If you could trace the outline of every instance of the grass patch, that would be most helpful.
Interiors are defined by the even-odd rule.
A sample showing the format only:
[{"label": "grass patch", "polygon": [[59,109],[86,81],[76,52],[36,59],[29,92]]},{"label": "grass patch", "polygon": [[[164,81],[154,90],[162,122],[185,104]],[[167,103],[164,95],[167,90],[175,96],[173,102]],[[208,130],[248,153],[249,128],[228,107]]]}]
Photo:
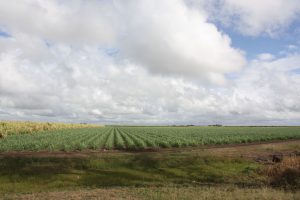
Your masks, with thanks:
[{"label": "grass patch", "polygon": [[136,187],[151,186],[180,185],[222,184],[253,185],[260,185],[263,183],[259,178],[255,170],[261,166],[256,163],[244,160],[218,157],[189,155],[177,153],[167,154],[143,153],[137,153],[133,154],[118,154],[99,157],[77,158],[0,158],[0,193],[15,192],[26,192],[62,190],[73,188],[83,188],[116,187],[132,186]]}]

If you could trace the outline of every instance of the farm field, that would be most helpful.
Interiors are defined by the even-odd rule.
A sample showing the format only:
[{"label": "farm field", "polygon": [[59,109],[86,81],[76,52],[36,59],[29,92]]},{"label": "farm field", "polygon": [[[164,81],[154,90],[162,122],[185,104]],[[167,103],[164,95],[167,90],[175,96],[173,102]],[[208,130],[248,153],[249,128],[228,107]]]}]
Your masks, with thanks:
[{"label": "farm field", "polygon": [[0,200],[300,200],[300,0],[267,0],[263,1],[231,0],[25,0],[0,0]]},{"label": "farm field", "polygon": [[[297,199],[299,195],[300,181],[300,127],[214,127],[210,126],[192,127],[183,127],[101,126],[52,124],[28,122],[14,124],[12,121],[6,128],[10,127],[10,133],[0,139],[0,199],[127,199],[230,199],[234,196],[238,199]],[[272,156],[278,153],[283,156],[282,162],[277,163],[272,162]],[[32,130],[25,133],[21,128],[12,128],[25,126],[25,130]],[[43,127],[34,129],[30,127]]]},{"label": "farm field", "polygon": [[241,144],[241,143],[262,142],[277,140],[300,139],[300,127],[210,127],[206,126],[200,127],[125,127],[86,127],[57,129],[53,130],[38,131],[34,134],[30,133],[25,134],[17,132],[13,134],[9,134],[7,137],[0,139],[0,152],[19,151],[65,151],[86,150],[90,149],[94,150],[107,149],[131,150],[154,149],[176,147],[174,148],[187,147],[194,147],[208,145]]}]

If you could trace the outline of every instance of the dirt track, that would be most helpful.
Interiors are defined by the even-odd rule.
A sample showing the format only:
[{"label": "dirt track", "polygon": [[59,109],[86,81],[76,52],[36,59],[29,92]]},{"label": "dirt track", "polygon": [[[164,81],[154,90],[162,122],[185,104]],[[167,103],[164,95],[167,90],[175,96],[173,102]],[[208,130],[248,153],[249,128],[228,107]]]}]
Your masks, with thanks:
[{"label": "dirt track", "polygon": [[[300,139],[292,139],[290,140],[286,140],[284,141],[280,140],[264,142],[243,143],[239,144],[217,145],[208,145],[196,147],[171,148],[146,149],[138,150],[108,150],[104,149],[98,150],[71,151],[70,152],[60,151],[51,152],[47,151],[40,151],[36,152],[30,151],[26,151],[0,152],[0,158],[3,157],[46,157],[69,158],[73,158],[71,157],[77,158],[93,156],[98,156],[110,154],[123,153],[123,154],[142,153],[150,152],[154,153],[159,152],[159,153],[172,152],[185,152],[206,151],[213,150],[213,149],[217,152],[223,152],[230,156],[233,152],[236,156],[238,154],[243,157],[255,157],[252,152],[263,147],[263,146],[270,145],[274,146],[292,144],[300,146]],[[293,151],[289,150],[283,153],[288,154],[293,153],[295,149]],[[269,152],[259,152],[265,155]],[[300,151],[300,149],[296,150]]]}]

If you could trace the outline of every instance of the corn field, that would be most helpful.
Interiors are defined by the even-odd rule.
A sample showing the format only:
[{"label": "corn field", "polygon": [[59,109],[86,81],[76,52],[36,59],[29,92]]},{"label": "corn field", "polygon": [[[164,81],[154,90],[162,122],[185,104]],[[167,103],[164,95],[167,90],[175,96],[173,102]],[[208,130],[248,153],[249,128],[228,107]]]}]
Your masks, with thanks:
[{"label": "corn field", "polygon": [[72,124],[56,123],[52,123],[46,122],[48,123],[38,122],[28,122],[8,121],[0,121],[0,138],[3,138],[9,136],[7,135],[20,134],[26,134],[35,133],[43,131],[56,130],[64,129],[69,128],[67,129],[74,128],[83,128],[95,126],[96,125],[78,124]]},{"label": "corn field", "polygon": [[121,150],[136,149],[149,149],[175,147],[187,147],[209,145],[234,144],[266,141],[294,139],[300,139],[300,127],[205,127],[207,126],[199,127],[93,127],[81,128],[63,129],[55,128],[48,130],[42,126],[41,131],[34,134],[26,134],[22,132],[24,134],[9,134],[7,137],[0,139],[0,152],[11,151],[68,151],[92,149],[96,150],[105,149],[117,149]]}]

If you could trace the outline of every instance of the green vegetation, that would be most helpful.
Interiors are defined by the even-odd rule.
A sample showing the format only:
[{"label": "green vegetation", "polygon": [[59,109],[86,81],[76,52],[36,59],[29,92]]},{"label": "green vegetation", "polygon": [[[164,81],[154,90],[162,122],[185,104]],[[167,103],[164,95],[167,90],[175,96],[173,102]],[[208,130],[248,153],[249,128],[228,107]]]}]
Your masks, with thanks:
[{"label": "green vegetation", "polygon": [[252,145],[247,146],[199,149],[201,148],[186,149],[182,148],[175,151],[145,152],[129,152],[111,151],[95,154],[79,152],[55,154],[44,154],[34,153],[24,156],[7,155],[0,157],[0,199],[121,199],[231,199],[295,199],[299,198],[300,178],[300,156],[285,156],[282,162],[269,164],[255,162],[256,158],[263,158],[273,152],[281,152],[286,155],[290,152],[295,152],[299,150],[300,141],[290,141],[285,143],[277,144]]},{"label": "green vegetation", "polygon": [[30,192],[58,190],[77,188],[122,187],[127,186],[134,187],[165,186],[169,185],[188,186],[198,186],[204,183],[209,184],[231,184],[243,186],[247,185],[254,186],[260,186],[265,183],[255,171],[261,166],[256,163],[241,159],[205,156],[200,157],[196,154],[188,154],[172,153],[168,154],[146,153],[134,153],[126,154],[122,153],[118,154],[107,154],[100,157],[76,158],[0,158],[0,192]]},{"label": "green vegetation", "polygon": [[[197,187],[200,192],[203,188],[212,191],[214,187],[218,190],[223,187],[230,189],[222,193],[228,193],[238,190],[258,189],[269,187],[292,189],[298,191],[300,184],[299,168],[300,158],[288,158],[282,163],[267,166],[245,158],[242,158],[237,154],[231,157],[225,157],[216,150],[212,149],[204,151],[200,150],[193,152],[188,151],[178,152],[173,152],[153,153],[149,152],[137,153],[106,153],[89,157],[66,157],[62,158],[54,157],[6,157],[0,158],[0,194],[29,193],[57,191],[76,190],[102,188],[131,188],[139,193],[150,194],[153,198],[157,195],[164,197],[172,196],[172,192],[189,190],[195,194]],[[286,174],[292,170],[294,170],[293,174]],[[293,178],[291,182],[286,182],[289,178]],[[274,185],[274,179],[279,181]],[[226,155],[228,150],[224,149]],[[211,189],[206,188],[209,185]],[[165,189],[167,193],[163,194]]]},{"label": "green vegetation", "polygon": [[57,150],[69,151],[91,149],[125,149],[130,150],[163,148],[170,147],[185,147],[190,146],[213,145],[225,144],[248,143],[262,141],[294,139],[300,139],[300,127],[88,127],[90,128],[68,129],[63,129],[39,132],[34,134],[11,134],[4,138],[0,139],[0,152],[11,151],[59,151]]}]

